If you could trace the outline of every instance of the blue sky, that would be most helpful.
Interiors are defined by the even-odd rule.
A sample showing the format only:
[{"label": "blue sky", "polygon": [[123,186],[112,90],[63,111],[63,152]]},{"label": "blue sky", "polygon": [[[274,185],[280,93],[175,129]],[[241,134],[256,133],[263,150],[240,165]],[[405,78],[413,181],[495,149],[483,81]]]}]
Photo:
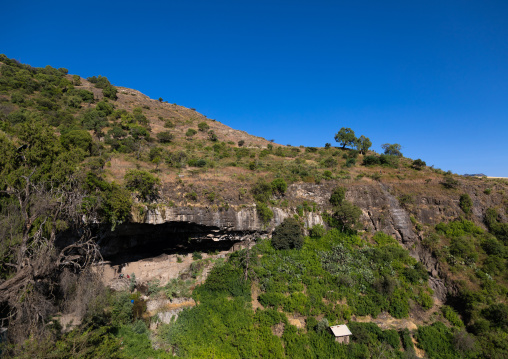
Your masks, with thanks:
[{"label": "blue sky", "polygon": [[3,30],[0,36],[0,53],[34,66],[66,67],[70,73],[83,76],[104,75],[115,85],[134,88],[153,98],[159,98],[191,108],[232,127],[284,144],[312,146],[322,146],[327,142],[334,143],[334,134],[342,127],[351,127],[358,136],[365,135],[372,140],[374,150],[380,152],[382,143],[401,143],[404,156],[423,159],[430,165],[457,173],[484,173],[491,176],[508,176],[508,0],[479,1],[276,1],[90,1],[86,2],[56,1],[11,1],[2,5]]}]

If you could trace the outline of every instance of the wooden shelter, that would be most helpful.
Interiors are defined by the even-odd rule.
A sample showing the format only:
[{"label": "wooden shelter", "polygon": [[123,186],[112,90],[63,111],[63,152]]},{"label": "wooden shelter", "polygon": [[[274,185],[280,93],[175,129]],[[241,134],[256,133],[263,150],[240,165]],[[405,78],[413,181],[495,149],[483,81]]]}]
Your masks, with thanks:
[{"label": "wooden shelter", "polygon": [[349,338],[352,334],[347,325],[334,325],[336,326],[331,326],[330,329],[335,337],[335,341],[340,343],[349,344],[350,338]]}]

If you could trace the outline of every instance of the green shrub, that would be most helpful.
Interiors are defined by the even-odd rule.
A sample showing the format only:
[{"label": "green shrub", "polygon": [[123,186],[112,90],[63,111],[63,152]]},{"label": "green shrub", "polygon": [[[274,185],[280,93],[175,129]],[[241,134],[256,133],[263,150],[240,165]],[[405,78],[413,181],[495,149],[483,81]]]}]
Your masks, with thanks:
[{"label": "green shrub", "polygon": [[209,130],[208,133],[208,138],[209,140],[214,142],[218,141],[218,137],[213,130]]},{"label": "green shrub", "polygon": [[168,131],[165,131],[158,133],[156,136],[160,143],[168,143],[172,141],[174,136]]},{"label": "green shrub", "polygon": [[256,201],[264,203],[264,202],[268,202],[271,196],[272,192],[272,184],[268,183],[262,179],[261,179],[252,187],[251,191],[252,195]]},{"label": "green shrub", "polygon": [[141,199],[148,201],[155,199],[158,195],[158,191],[157,186],[160,185],[160,179],[148,172],[143,170],[129,170],[124,177],[125,184],[128,189],[132,191],[136,191]]},{"label": "green shrub", "polygon": [[462,195],[461,196],[459,202],[460,207],[464,212],[466,214],[470,214],[473,207],[473,202],[469,195],[468,194],[464,194]]},{"label": "green shrub", "polygon": [[399,157],[394,155],[389,155],[383,154],[379,156],[379,158],[380,164],[386,167],[397,168],[398,168]]},{"label": "green shrub", "polygon": [[164,127],[167,128],[174,128],[175,126],[175,125],[171,120],[167,119],[168,120],[164,120]]},{"label": "green shrub", "polygon": [[409,314],[409,305],[407,296],[401,290],[396,290],[393,294],[392,299],[391,297],[390,304],[388,310],[390,314],[394,317],[399,319],[407,317]]},{"label": "green shrub", "polygon": [[258,215],[263,223],[266,224],[270,222],[270,221],[273,217],[273,212],[266,204],[261,202],[257,202],[256,205],[256,210]]},{"label": "green shrub", "polygon": [[193,260],[198,260],[202,259],[202,254],[199,252],[193,252],[192,257]]},{"label": "green shrub", "polygon": [[459,185],[459,181],[450,176],[446,176],[443,180],[443,181],[440,182],[443,187],[447,189],[454,189],[458,187]]},{"label": "green shrub", "polygon": [[206,122],[200,122],[198,125],[198,130],[204,132],[208,131],[210,127]]},{"label": "green shrub", "polygon": [[294,218],[288,217],[278,226],[274,230],[272,234],[272,246],[276,249],[300,249],[303,245],[303,239],[302,229],[300,223]]},{"label": "green shrub", "polygon": [[335,167],[338,165],[338,161],[333,157],[327,157],[321,162],[324,167],[331,168]]},{"label": "green shrub", "polygon": [[374,155],[370,155],[368,156],[364,156],[362,165],[363,164],[365,166],[371,166],[380,165],[381,163],[379,157],[378,157]]},{"label": "green shrub", "polygon": [[72,148],[79,148],[89,153],[91,149],[92,145],[92,137],[87,131],[83,130],[72,130],[60,136],[60,141],[63,147],[69,150]]},{"label": "green shrub", "polygon": [[352,167],[356,165],[356,159],[354,158],[349,158],[346,160],[345,167]]},{"label": "green shrub", "polygon": [[413,343],[410,332],[409,331],[407,328],[404,328],[400,333],[404,350],[409,353],[415,354],[414,344]]},{"label": "green shrub", "polygon": [[412,166],[414,169],[419,170],[420,170],[426,166],[426,162],[420,159],[417,159],[413,161]]},{"label": "green shrub", "polygon": [[337,186],[333,191],[330,197],[329,201],[333,206],[337,206],[341,204],[345,198],[346,189],[345,187]]},{"label": "green shrub", "polygon": [[277,178],[271,182],[272,193],[280,195],[284,195],[288,187],[286,181],[285,181],[281,178]]},{"label": "green shrub", "polygon": [[320,224],[317,224],[315,225],[309,229],[309,236],[313,238],[318,238],[324,236],[326,232],[326,230],[324,226]]},{"label": "green shrub", "polygon": [[399,335],[397,331],[392,329],[393,330],[384,330],[382,333],[380,338],[382,342],[384,342],[388,344],[395,350],[399,350],[400,346],[400,339]]},{"label": "green shrub", "polygon": [[464,326],[463,322],[458,314],[449,306],[445,305],[441,309],[444,316],[451,324],[458,327],[462,327]]},{"label": "green shrub", "polygon": [[423,326],[419,327],[416,336],[419,345],[426,353],[430,358],[453,359],[460,357],[459,353],[456,352],[453,343],[453,337],[451,332],[442,322],[437,322],[429,326]]},{"label": "green shrub", "polygon": [[190,128],[186,131],[185,135],[188,137],[191,137],[195,135],[198,132],[194,129]]}]

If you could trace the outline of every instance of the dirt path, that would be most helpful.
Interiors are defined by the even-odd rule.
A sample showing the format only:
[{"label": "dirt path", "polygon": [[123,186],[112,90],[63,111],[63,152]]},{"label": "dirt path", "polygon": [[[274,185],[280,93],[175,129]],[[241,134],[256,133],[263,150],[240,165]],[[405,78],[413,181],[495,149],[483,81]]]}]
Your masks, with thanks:
[{"label": "dirt path", "polygon": [[253,281],[251,288],[252,307],[255,312],[259,307],[259,309],[264,310],[264,308],[258,300],[258,297],[260,293],[260,290],[258,286],[258,283],[254,282]]}]

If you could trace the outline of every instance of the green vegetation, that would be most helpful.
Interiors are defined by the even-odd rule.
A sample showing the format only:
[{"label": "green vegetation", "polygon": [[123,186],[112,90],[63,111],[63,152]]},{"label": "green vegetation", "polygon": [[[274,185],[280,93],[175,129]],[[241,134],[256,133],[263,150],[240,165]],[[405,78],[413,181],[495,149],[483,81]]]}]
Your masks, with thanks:
[{"label": "green vegetation", "polygon": [[340,129],[340,131],[335,135],[335,139],[344,149],[347,145],[353,147],[356,141],[356,137],[354,131],[349,128],[344,128],[344,127]]},{"label": "green vegetation", "polygon": [[386,155],[393,156],[397,156],[401,157],[402,155],[401,151],[400,153],[401,147],[401,145],[399,144],[390,144],[386,143],[381,146],[384,150],[384,154]]},{"label": "green vegetation", "polygon": [[349,231],[354,230],[355,226],[359,219],[362,213],[360,208],[345,199],[346,188],[342,187],[336,187],[332,193],[329,200],[333,207],[332,217],[329,222],[330,225],[339,227],[342,231],[347,230]]},{"label": "green vegetation", "polygon": [[300,249],[303,245],[303,240],[302,227],[300,223],[294,218],[288,217],[278,226],[274,230],[272,236],[272,246],[276,249]]},{"label": "green vegetation", "polygon": [[148,172],[140,170],[129,170],[126,174],[124,178],[127,189],[134,191],[138,194],[139,198],[145,201],[150,201],[155,199],[158,195],[158,191],[157,187],[160,183],[160,179],[156,177]]},{"label": "green vegetation", "polygon": [[[402,157],[400,144],[386,145],[384,154],[369,153],[370,140],[344,127],[335,137],[342,148],[282,146],[251,137],[221,139],[207,126],[210,120],[175,105],[133,101],[132,107],[116,101],[117,89],[103,76],[88,78],[95,88],[77,75],[68,75],[66,69],[33,68],[0,55],[0,250],[1,314],[12,310],[9,326],[20,342],[7,349],[15,357],[58,357],[165,358],[173,353],[185,357],[362,357],[406,358],[414,354],[412,335],[429,358],[501,358],[507,356],[508,225],[505,221],[508,201],[503,182],[481,179],[467,179],[426,166],[425,162]],[[87,276],[89,265],[98,259],[95,249],[98,227],[112,229],[159,206],[206,206],[215,211],[255,204],[259,220],[267,227],[277,207],[296,213],[277,228],[271,241],[262,239],[252,248],[236,252],[215,267],[204,284],[196,287],[195,280],[211,260],[196,252],[185,280],[178,278],[162,287],[157,283],[150,283],[144,294],[171,299],[193,295],[199,305],[183,311],[177,320],[162,326],[154,333],[147,329],[157,318],[149,318],[134,278],[128,284],[133,293],[85,287],[100,281]],[[426,269],[408,255],[395,239],[380,232],[357,232],[361,210],[345,197],[369,192],[372,179],[383,182],[409,213],[413,225],[424,238],[423,245],[439,262],[440,275],[457,291],[436,311]],[[465,218],[433,226],[420,218],[418,205],[427,192],[457,200]],[[429,322],[413,331],[382,330],[371,323],[357,323],[351,318],[385,312],[396,318],[407,318],[416,312],[431,311]],[[86,313],[82,326],[64,334],[53,316],[81,295]],[[353,332],[352,345],[335,344],[326,326],[347,322]],[[310,237],[303,237],[300,225],[309,213],[321,214],[327,226],[317,225],[308,229]],[[78,233],[79,242],[67,252],[55,245],[55,239],[67,233]],[[308,194],[331,190],[329,204],[304,197]],[[490,203],[483,219],[488,231],[477,226],[483,203]],[[377,220],[379,226],[386,225],[385,207]],[[219,123],[214,123],[215,132],[225,134]],[[301,321],[301,328],[293,325],[295,318]],[[442,218],[450,218],[446,209]]]},{"label": "green vegetation", "polygon": [[469,195],[468,194],[464,194],[462,195],[461,195],[459,203],[460,207],[464,212],[466,215],[471,213],[473,206],[473,202]]}]

